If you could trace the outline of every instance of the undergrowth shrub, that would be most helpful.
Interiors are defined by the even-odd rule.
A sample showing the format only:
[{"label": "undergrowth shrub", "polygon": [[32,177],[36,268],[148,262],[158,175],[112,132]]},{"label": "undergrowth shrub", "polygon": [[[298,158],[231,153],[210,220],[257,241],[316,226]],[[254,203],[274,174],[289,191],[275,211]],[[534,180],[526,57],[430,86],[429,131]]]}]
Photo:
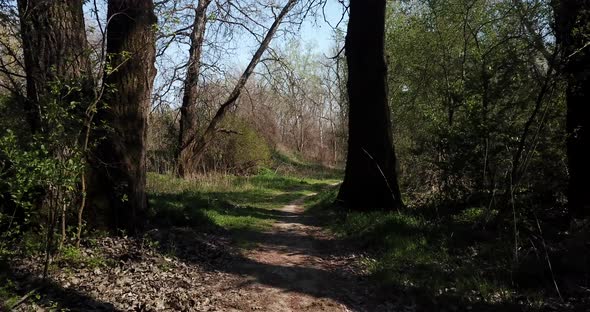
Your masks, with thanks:
[{"label": "undergrowth shrub", "polygon": [[218,137],[208,150],[204,158],[203,165],[206,172],[209,168],[214,171],[245,175],[257,173],[260,168],[269,164],[271,157],[271,153],[270,148],[264,137],[257,132],[254,128],[238,117],[230,117],[225,120],[222,126],[223,130],[219,133]]},{"label": "undergrowth shrub", "polygon": [[344,211],[338,207],[336,197],[338,192],[337,187],[307,200],[309,211],[324,220],[336,236],[353,244],[367,252],[359,258],[359,264],[370,273],[371,278],[384,289],[402,289],[431,298],[443,295],[456,297],[469,302],[482,301],[486,302],[498,300],[498,296],[512,296],[509,289],[510,281],[506,266],[510,259],[510,247],[501,238],[484,240],[469,237],[473,232],[473,225],[485,221],[486,211],[480,208],[472,208],[448,218],[437,218],[436,215],[422,214],[420,210],[409,209],[391,212],[380,211],[364,212]]},{"label": "undergrowth shrub", "polygon": [[[49,83],[50,93],[36,104],[40,106],[39,129],[34,131],[0,117],[0,251],[5,251],[9,254],[17,250],[30,251],[23,238],[30,236],[36,236],[43,242],[46,255],[52,254],[67,238],[66,230],[69,222],[76,216],[80,195],[79,189],[80,179],[85,168],[85,151],[80,142],[86,125],[86,111],[89,100],[84,97],[82,82],[73,81],[67,83],[62,81]],[[19,100],[4,100],[0,106],[2,112],[18,112]],[[16,120],[25,118],[17,115]],[[61,229],[61,243],[58,238]],[[50,257],[46,258],[46,268]]]}]

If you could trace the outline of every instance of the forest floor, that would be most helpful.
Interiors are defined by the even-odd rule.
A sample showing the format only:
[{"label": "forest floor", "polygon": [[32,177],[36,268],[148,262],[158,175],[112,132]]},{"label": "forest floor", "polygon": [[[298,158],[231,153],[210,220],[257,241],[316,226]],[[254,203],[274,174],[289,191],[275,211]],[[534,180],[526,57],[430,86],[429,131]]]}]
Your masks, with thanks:
[{"label": "forest floor", "polygon": [[0,263],[0,297],[4,302],[0,310],[15,306],[17,311],[363,311],[588,311],[590,290],[575,285],[576,295],[564,303],[555,298],[551,282],[537,273],[533,288],[513,287],[504,264],[511,258],[503,253],[503,237],[481,239],[485,232],[478,232],[474,226],[481,217],[479,210],[468,210],[447,220],[433,220],[409,212],[341,213],[329,208],[340,180],[338,171],[325,174],[311,168],[305,175],[282,174],[269,170],[251,177],[217,176],[202,177],[196,181],[186,181],[163,175],[150,174],[148,180],[150,199],[149,230],[141,236],[109,235],[105,233],[88,233],[80,248],[72,247],[70,242],[53,258],[46,281],[41,278],[43,258],[43,238],[38,236],[25,236],[20,244],[26,250],[8,263]]},{"label": "forest floor", "polygon": [[163,176],[152,175],[150,179],[157,190],[152,196],[151,205],[157,207],[152,216],[154,228],[141,237],[116,237],[104,234],[88,239],[81,248],[64,248],[51,265],[49,278],[44,281],[40,278],[42,254],[23,257],[10,265],[11,288],[17,293],[4,307],[19,303],[15,311],[318,311],[413,311],[411,304],[405,306],[400,302],[388,302],[380,299],[358,262],[359,253],[344,241],[338,239],[319,224],[317,218],[305,213],[305,205],[321,191],[335,186],[339,181],[332,179],[306,179],[262,176],[246,181],[232,181],[219,193],[220,180],[196,187],[187,182]]}]

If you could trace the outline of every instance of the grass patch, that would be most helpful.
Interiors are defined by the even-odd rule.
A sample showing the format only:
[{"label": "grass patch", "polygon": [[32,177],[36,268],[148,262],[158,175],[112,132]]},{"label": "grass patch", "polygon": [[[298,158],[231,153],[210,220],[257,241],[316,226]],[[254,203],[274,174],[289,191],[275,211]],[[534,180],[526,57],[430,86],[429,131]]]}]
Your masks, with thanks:
[{"label": "grass patch", "polygon": [[92,269],[104,267],[108,266],[108,262],[106,258],[99,254],[85,254],[82,249],[77,248],[74,246],[64,246],[60,251],[60,253],[54,264],[55,266],[65,268],[83,268],[81,267]]},{"label": "grass patch", "polygon": [[307,162],[292,154],[287,153],[289,152],[275,150],[272,154],[271,160],[272,159],[274,170],[280,174],[298,177],[311,178],[323,180],[340,180],[343,175],[343,169],[336,167],[326,167],[320,164]]},{"label": "grass patch", "polygon": [[334,189],[309,199],[309,211],[324,218],[332,232],[341,238],[354,242],[360,249],[369,251],[370,256],[361,260],[361,265],[370,272],[372,278],[384,288],[402,289],[430,299],[437,298],[452,298],[457,302],[494,304],[511,300],[514,292],[510,287],[510,278],[506,272],[510,256],[505,244],[497,238],[486,241],[478,241],[464,235],[469,232],[467,228],[473,233],[473,225],[483,221],[487,216],[479,209],[468,210],[456,216],[441,220],[422,215],[414,210],[400,213],[379,211],[367,213],[334,211],[333,204],[338,191]]},{"label": "grass patch", "polygon": [[241,176],[213,175],[204,176],[192,181],[183,180],[168,175],[148,174],[148,189],[150,201],[150,219],[155,226],[186,226],[200,229],[204,231],[225,230],[263,231],[271,227],[277,216],[275,210],[297,199],[320,191],[339,180],[330,179],[304,178],[279,174],[269,169],[262,169],[258,175],[245,177]]}]

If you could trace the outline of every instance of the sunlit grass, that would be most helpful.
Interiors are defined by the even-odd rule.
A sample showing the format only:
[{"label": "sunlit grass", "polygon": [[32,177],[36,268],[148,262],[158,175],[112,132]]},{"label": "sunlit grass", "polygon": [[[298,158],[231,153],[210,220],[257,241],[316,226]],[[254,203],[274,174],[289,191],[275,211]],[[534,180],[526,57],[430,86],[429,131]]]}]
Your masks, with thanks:
[{"label": "sunlit grass", "polygon": [[269,229],[276,219],[276,214],[271,213],[273,209],[278,209],[298,199],[320,191],[339,180],[329,179],[305,178],[278,174],[272,170],[267,169],[262,171],[257,175],[244,177],[218,174],[204,175],[192,180],[184,180],[168,175],[148,174],[147,186],[150,197],[150,216],[153,223],[158,226],[186,226],[208,230],[222,229],[227,230],[239,230],[262,231]]}]

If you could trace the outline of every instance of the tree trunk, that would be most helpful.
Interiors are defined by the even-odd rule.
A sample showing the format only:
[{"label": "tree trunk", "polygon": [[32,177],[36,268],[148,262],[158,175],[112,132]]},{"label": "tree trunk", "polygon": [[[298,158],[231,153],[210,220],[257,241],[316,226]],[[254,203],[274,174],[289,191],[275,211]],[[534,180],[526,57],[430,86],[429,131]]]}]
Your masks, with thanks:
[{"label": "tree trunk", "polygon": [[[44,140],[44,145],[56,159],[63,159],[63,155],[69,152],[63,146],[76,145],[85,116],[86,105],[93,93],[93,82],[91,65],[88,55],[82,0],[44,0],[40,1],[26,0],[17,0],[19,14],[26,82],[27,95],[23,102],[23,106],[30,132]],[[63,198],[70,198],[73,193],[60,188],[57,194],[48,189],[46,184],[31,195],[36,208],[44,207],[51,211],[56,207],[47,207],[52,201],[47,199],[52,196]],[[53,134],[57,127],[51,114],[55,114],[57,108],[72,115],[79,124],[67,123],[67,135],[57,139]],[[62,233],[65,226],[66,204],[69,200],[59,204],[62,215]],[[15,214],[23,217],[20,221],[24,222],[24,212],[22,207],[17,206]],[[82,104],[72,108],[71,102]]]},{"label": "tree trunk", "polygon": [[[56,83],[63,84],[62,88],[71,83],[79,84],[83,78],[91,78],[91,69],[86,49],[87,45],[83,12],[81,0],[44,0],[40,1],[26,0],[18,0],[18,4],[26,77],[27,97],[24,106],[30,128],[33,133],[44,132],[43,117],[44,107],[52,95],[51,91]],[[87,79],[89,83],[92,79]]]},{"label": "tree trunk", "polygon": [[384,55],[384,32],[386,0],[350,0],[350,13],[345,45],[348,68],[349,124],[348,154],[344,180],[337,199],[345,208],[357,210],[374,210],[378,209],[391,210],[400,208],[402,204],[396,173],[396,159],[392,139],[392,131],[387,94],[387,67]]},{"label": "tree trunk", "polygon": [[587,179],[590,175],[590,49],[587,38],[590,34],[590,1],[572,0],[554,1],[557,40],[562,49],[563,64],[562,72],[567,82],[566,98],[567,106],[567,119],[566,123],[567,139],[567,148],[569,175],[568,204],[570,215],[574,218],[584,219],[590,217],[590,197],[588,193],[590,189]]},{"label": "tree trunk", "polygon": [[154,12],[153,0],[109,0],[107,17],[109,21],[107,29],[107,52],[109,56],[104,82],[115,90],[105,96],[105,104],[99,108],[96,118],[99,125],[107,125],[95,130],[98,141],[93,160],[93,168],[89,182],[88,202],[94,210],[107,215],[106,221],[113,230],[125,230],[130,234],[136,233],[142,226],[147,208],[147,201],[145,189],[146,179],[146,151],[147,121],[150,105],[150,97],[156,72],[155,65],[155,39],[154,26],[157,21]]},{"label": "tree trunk", "polygon": [[184,93],[182,103],[180,110],[181,114],[180,123],[178,159],[178,174],[182,177],[190,177],[194,175],[196,169],[196,165],[191,157],[191,153],[194,143],[191,139],[197,132],[197,109],[196,104],[198,96],[198,82],[200,71],[202,49],[206,27],[207,16],[206,15],[207,8],[212,0],[200,0],[195,11],[195,16],[193,28],[191,35],[191,43],[187,74],[184,84]]}]

